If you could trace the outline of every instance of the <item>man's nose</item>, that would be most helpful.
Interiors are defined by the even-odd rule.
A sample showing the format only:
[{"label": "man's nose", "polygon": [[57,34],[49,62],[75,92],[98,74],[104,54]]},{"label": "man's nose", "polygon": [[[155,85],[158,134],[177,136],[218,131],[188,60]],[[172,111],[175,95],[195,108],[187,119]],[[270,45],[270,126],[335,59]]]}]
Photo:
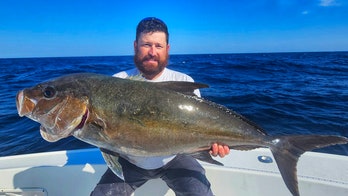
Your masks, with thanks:
[{"label": "man's nose", "polygon": [[148,55],[155,56],[156,52],[156,47],[155,46],[151,46],[148,53],[150,54]]}]

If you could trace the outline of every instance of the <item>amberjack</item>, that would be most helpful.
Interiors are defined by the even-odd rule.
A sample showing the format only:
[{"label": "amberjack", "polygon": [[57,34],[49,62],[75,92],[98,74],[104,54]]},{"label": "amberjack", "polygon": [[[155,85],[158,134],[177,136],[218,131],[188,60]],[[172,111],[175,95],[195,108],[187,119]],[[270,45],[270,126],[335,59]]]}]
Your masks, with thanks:
[{"label": "amberjack", "polygon": [[268,147],[273,154],[285,184],[293,195],[299,195],[296,167],[300,155],[307,151],[331,145],[348,143],[348,139],[342,136],[322,135],[285,135],[273,136],[269,135],[259,126],[234,111],[216,103],[194,96],[193,91],[196,89],[209,87],[204,84],[189,82],[164,82],[154,83],[136,80],[122,79],[104,75],[89,73],[67,75],[42,83],[30,88],[19,91],[16,98],[17,109],[20,116],[25,116],[41,124],[40,131],[43,138],[51,143],[67,137],[71,136],[100,148],[107,163],[117,173],[121,169],[117,163],[117,155],[127,155],[147,157],[171,155],[185,153],[207,162],[220,164],[209,156],[209,150],[213,143],[228,145],[231,149],[244,150],[249,150],[261,147]]}]

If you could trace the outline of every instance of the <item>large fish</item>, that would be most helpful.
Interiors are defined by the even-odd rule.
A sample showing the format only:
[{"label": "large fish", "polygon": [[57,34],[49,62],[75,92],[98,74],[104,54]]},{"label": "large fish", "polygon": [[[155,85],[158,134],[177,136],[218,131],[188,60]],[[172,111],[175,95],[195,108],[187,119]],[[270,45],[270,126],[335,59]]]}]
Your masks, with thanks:
[{"label": "large fish", "polygon": [[296,167],[299,156],[308,150],[336,144],[346,144],[348,139],[340,136],[310,135],[270,136],[261,128],[240,115],[221,105],[193,96],[193,89],[208,87],[203,84],[184,82],[168,82],[154,83],[117,78],[98,74],[83,73],[64,76],[18,92],[16,100],[19,116],[26,116],[41,124],[40,131],[43,138],[48,141],[53,142],[72,135],[76,138],[103,149],[104,157],[110,166],[117,169],[115,154],[139,156],[162,156],[183,153],[192,154],[209,162],[213,162],[208,153],[212,143],[226,144],[233,149],[248,150],[260,147],[268,147],[272,152],[284,181],[290,191],[294,195],[299,195],[297,182]]}]

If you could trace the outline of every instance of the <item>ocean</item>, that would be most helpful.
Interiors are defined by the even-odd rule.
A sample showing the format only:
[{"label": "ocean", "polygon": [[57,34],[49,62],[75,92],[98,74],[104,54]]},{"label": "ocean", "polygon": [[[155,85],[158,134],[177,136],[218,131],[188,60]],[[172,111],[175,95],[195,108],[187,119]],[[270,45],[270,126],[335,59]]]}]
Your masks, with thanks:
[{"label": "ocean", "polygon": [[[319,134],[348,136],[348,52],[300,52],[296,53],[268,53],[246,54],[218,54],[196,55],[171,55],[168,68],[186,73],[193,77],[195,81],[208,84],[210,88],[201,90],[202,97],[223,105],[245,116],[263,128],[271,135],[300,134]],[[41,138],[39,131],[39,124],[25,117],[19,117],[16,110],[15,97],[18,91],[49,79],[66,74],[82,72],[90,72],[110,75],[134,67],[132,56],[112,56],[108,57],[71,57],[49,58],[20,58],[0,59],[0,142],[0,156],[73,149],[89,148],[93,147],[71,137],[52,143],[47,142]],[[336,145],[315,151],[335,154],[348,155],[348,145]]]}]

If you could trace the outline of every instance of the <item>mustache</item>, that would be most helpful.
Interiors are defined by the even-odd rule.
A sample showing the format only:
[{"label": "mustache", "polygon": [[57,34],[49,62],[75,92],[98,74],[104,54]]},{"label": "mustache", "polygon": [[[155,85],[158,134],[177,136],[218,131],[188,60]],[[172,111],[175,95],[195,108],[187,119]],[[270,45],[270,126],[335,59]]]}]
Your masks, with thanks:
[{"label": "mustache", "polygon": [[159,61],[159,58],[157,56],[153,56],[147,55],[141,59],[143,60],[141,61],[145,61],[152,60]]}]

